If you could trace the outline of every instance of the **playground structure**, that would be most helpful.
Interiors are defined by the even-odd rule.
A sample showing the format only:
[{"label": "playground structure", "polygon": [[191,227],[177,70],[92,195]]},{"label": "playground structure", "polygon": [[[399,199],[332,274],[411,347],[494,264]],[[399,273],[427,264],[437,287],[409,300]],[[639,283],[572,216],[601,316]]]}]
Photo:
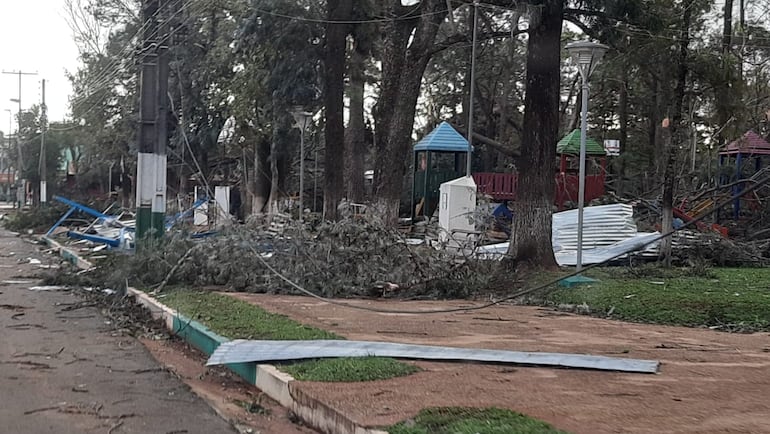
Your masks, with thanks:
[{"label": "playground structure", "polygon": [[[414,170],[411,211],[413,216],[431,216],[435,210],[439,200],[439,188],[442,183],[465,176],[464,170],[469,150],[468,142],[448,123],[444,122],[414,146]],[[565,209],[567,205],[577,203],[579,178],[578,177],[580,138],[580,130],[575,130],[556,143],[556,151],[559,158],[558,171],[555,175],[556,185],[554,202],[559,211]],[[477,172],[472,174],[478,189],[478,194],[487,196],[496,202],[516,200],[519,181],[518,173]],[[603,147],[593,139],[588,138],[586,145],[586,176],[585,201],[589,202],[605,194],[606,165],[606,153]]]},{"label": "playground structure", "polygon": [[727,145],[724,149],[719,152],[719,164],[722,174],[727,167],[733,166],[732,175],[724,174],[719,177],[719,186],[724,193],[735,197],[732,204],[732,216],[734,220],[740,220],[742,216],[741,210],[746,208],[750,211],[757,211],[764,200],[756,190],[742,196],[738,196],[750,183],[756,181],[756,175],[763,171],[763,166],[770,162],[770,144],[753,131],[749,130],[743,136]]},{"label": "playground structure", "polygon": [[713,211],[714,206],[734,198],[730,202],[730,212],[725,214],[724,209],[716,209],[715,223],[709,224],[699,221],[698,228],[705,231],[716,231],[724,236],[728,236],[728,229],[720,224],[732,221],[731,230],[737,235],[748,230],[747,222],[758,215],[768,197],[766,190],[756,189],[744,194],[740,193],[757,182],[770,168],[770,143],[753,131],[749,130],[739,138],[719,150],[719,173],[715,187],[701,191],[693,196],[684,198],[674,210],[674,216],[686,223]]}]

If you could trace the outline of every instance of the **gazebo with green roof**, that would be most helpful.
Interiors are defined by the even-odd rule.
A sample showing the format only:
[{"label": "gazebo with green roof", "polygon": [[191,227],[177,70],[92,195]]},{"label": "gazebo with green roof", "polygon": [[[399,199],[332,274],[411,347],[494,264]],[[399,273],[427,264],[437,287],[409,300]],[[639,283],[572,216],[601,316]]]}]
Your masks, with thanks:
[{"label": "gazebo with green roof", "polygon": [[[578,202],[579,184],[580,140],[580,129],[575,129],[564,137],[557,143],[556,151],[559,156],[559,170],[557,176],[556,204],[561,211],[567,203],[574,204]],[[586,137],[586,163],[585,196],[586,203],[605,194],[606,162],[606,152],[603,146],[592,138]]]},{"label": "gazebo with green roof", "polygon": [[[560,140],[557,144],[556,151],[560,158],[560,173],[568,173],[573,167],[577,168],[579,164],[580,148],[580,139],[581,133],[579,129],[575,129]],[[606,151],[603,146],[593,139],[587,136],[586,141],[586,148],[587,168],[594,167],[601,167],[601,171],[604,171],[606,164]]]}]

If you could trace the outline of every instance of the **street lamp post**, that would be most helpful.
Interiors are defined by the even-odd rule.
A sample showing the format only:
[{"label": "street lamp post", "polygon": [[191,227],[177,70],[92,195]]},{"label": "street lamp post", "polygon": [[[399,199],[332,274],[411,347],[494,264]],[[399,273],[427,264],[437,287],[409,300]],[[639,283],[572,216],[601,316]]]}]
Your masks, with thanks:
[{"label": "street lamp post", "polygon": [[468,149],[466,160],[466,177],[471,177],[472,164],[473,140],[474,103],[475,95],[475,77],[476,53],[478,26],[478,8],[479,2],[478,0],[474,0],[473,7],[473,23],[471,57],[470,86],[469,98],[468,129],[467,133]]},{"label": "street lamp post", "polygon": [[304,144],[306,128],[313,116],[313,113],[306,111],[301,107],[295,107],[295,109],[292,113],[296,123],[296,127],[300,130],[301,141],[300,146],[300,170],[299,203],[299,222],[302,223],[304,210],[303,202],[304,188]]},{"label": "street lamp post", "polygon": [[583,229],[585,187],[586,166],[585,168],[586,152],[587,118],[587,110],[589,99],[589,80],[590,76],[608,48],[606,45],[601,44],[588,41],[581,41],[567,44],[566,48],[578,69],[582,79],[582,98],[581,131],[579,166],[578,218],[577,251],[577,255],[576,268],[579,273],[582,269]]}]

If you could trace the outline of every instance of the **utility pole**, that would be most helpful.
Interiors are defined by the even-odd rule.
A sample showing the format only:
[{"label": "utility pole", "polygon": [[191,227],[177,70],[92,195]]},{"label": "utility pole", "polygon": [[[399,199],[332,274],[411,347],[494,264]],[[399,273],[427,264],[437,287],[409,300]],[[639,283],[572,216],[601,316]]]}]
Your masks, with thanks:
[{"label": "utility pole", "polygon": [[[144,35],[141,63],[140,92],[140,112],[139,151],[137,165],[137,220],[136,227],[137,237],[140,241],[149,234],[156,237],[162,236],[165,231],[164,225],[166,204],[166,171],[167,165],[166,152],[167,138],[168,62],[168,17],[160,13],[163,7],[171,3],[163,0],[144,0],[142,7],[143,20],[148,23]],[[161,19],[163,24],[158,24]]]},{"label": "utility pole", "polygon": [[11,129],[12,131],[12,122],[13,112],[9,109],[5,109],[9,115],[9,128],[7,132],[7,140],[6,157],[7,183],[6,198],[6,202],[10,202],[11,182],[12,179],[11,174],[11,169],[12,139]]},{"label": "utility pole", "polygon": [[39,166],[40,184],[40,206],[43,207],[47,204],[47,175],[46,152],[46,146],[45,142],[47,125],[47,119],[46,90],[46,80],[42,79],[42,96],[41,119],[41,142]]},{"label": "utility pole", "polygon": [[3,74],[7,74],[18,75],[18,99],[11,101],[18,102],[18,127],[16,136],[16,140],[18,155],[17,169],[19,181],[17,187],[17,201],[20,210],[22,208],[25,202],[25,180],[22,179],[23,167],[23,161],[22,148],[20,139],[22,116],[22,80],[23,76],[32,76],[37,75],[37,72],[24,72],[20,70],[18,71],[2,71]]}]

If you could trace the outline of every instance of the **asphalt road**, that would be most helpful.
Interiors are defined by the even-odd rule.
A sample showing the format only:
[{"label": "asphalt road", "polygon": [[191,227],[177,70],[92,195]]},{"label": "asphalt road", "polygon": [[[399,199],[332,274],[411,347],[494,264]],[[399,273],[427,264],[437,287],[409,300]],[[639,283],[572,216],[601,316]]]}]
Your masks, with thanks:
[{"label": "asphalt road", "polygon": [[[161,368],[138,340],[115,332],[95,307],[80,308],[81,297],[71,292],[31,290],[38,282],[32,277],[40,272],[40,267],[55,261],[38,247],[0,229],[0,433],[19,434],[53,433],[62,434],[100,433],[104,434],[137,433],[181,434],[186,433],[235,433],[229,424],[217,416],[209,406],[196,396],[179,380]],[[43,264],[22,263],[28,258],[39,259]]]}]

